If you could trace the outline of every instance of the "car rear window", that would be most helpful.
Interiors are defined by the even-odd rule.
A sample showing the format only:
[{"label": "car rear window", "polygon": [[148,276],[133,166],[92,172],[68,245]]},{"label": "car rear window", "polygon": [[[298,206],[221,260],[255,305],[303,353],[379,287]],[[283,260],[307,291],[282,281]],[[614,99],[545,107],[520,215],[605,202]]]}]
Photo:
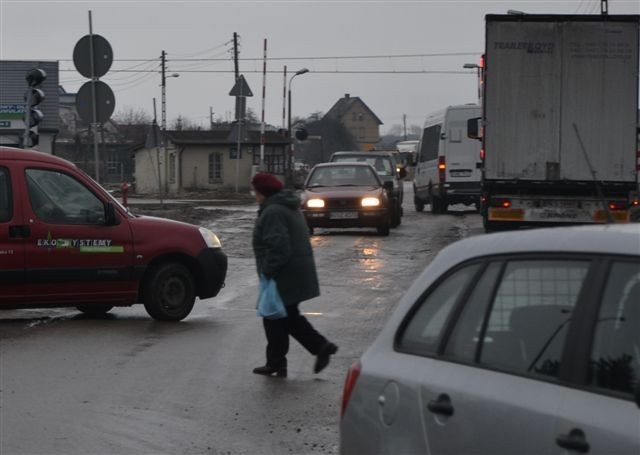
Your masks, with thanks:
[{"label": "car rear window", "polygon": [[0,222],[4,222],[9,221],[12,217],[12,200],[11,189],[8,170],[6,168],[0,167]]},{"label": "car rear window", "polygon": [[590,383],[597,388],[632,394],[640,385],[640,262],[618,262],[613,264],[607,280],[595,328],[595,333],[590,364]]}]

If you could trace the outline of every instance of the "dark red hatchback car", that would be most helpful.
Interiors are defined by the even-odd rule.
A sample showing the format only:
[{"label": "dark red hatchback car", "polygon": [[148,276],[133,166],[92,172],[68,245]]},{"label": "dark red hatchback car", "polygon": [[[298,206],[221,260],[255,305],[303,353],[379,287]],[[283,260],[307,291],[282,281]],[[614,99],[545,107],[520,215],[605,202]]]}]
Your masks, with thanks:
[{"label": "dark red hatchback car", "polygon": [[303,188],[304,192],[302,209],[311,233],[315,227],[334,228],[374,227],[380,235],[389,235],[391,222],[390,203],[387,194],[388,186],[393,183],[383,183],[372,166],[364,163],[325,163],[316,165],[309,174]]}]

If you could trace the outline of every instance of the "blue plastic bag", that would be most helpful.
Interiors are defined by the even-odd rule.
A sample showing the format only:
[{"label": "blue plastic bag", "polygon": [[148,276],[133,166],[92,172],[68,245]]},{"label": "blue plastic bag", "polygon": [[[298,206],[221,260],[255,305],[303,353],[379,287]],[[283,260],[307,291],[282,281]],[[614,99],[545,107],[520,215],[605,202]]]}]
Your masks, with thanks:
[{"label": "blue plastic bag", "polygon": [[279,293],[277,287],[275,280],[269,279],[260,274],[260,291],[257,304],[257,315],[269,319],[279,319],[287,317],[287,312]]}]

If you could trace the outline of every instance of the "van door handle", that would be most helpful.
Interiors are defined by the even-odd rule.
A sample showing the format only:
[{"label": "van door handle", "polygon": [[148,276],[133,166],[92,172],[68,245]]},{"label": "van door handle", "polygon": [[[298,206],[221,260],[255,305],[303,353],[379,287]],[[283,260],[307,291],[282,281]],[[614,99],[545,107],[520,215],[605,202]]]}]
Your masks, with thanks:
[{"label": "van door handle", "polygon": [[452,416],[454,413],[454,409],[451,403],[450,397],[446,394],[441,394],[437,399],[429,402],[427,407],[432,413],[448,416]]},{"label": "van door handle", "polygon": [[12,238],[26,238],[30,236],[30,227],[26,225],[12,225],[14,226],[9,226],[9,237]]},{"label": "van door handle", "polygon": [[567,434],[561,434],[557,436],[556,441],[557,445],[561,447],[566,449],[573,450],[583,453],[587,453],[590,449],[590,445],[586,440],[586,436],[582,430],[574,428]]}]

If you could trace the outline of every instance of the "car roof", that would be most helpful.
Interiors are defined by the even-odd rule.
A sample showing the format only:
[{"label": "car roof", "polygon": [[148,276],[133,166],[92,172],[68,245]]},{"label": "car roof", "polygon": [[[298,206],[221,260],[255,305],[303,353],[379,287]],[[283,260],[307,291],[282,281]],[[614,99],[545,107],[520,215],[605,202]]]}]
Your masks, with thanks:
[{"label": "car roof", "polygon": [[73,163],[58,157],[39,151],[22,149],[11,147],[0,147],[0,161],[30,161],[42,163],[46,163],[60,165],[68,167],[69,166],[75,166]]},{"label": "car roof", "polygon": [[331,159],[335,157],[345,156],[368,157],[375,157],[392,158],[394,153],[387,151],[372,151],[368,152],[358,151],[339,151],[332,154]]},{"label": "car roof", "polygon": [[330,162],[328,163],[320,163],[315,165],[314,168],[327,167],[335,167],[354,166],[370,167],[375,173],[375,169],[371,166],[371,164],[363,162]]}]

